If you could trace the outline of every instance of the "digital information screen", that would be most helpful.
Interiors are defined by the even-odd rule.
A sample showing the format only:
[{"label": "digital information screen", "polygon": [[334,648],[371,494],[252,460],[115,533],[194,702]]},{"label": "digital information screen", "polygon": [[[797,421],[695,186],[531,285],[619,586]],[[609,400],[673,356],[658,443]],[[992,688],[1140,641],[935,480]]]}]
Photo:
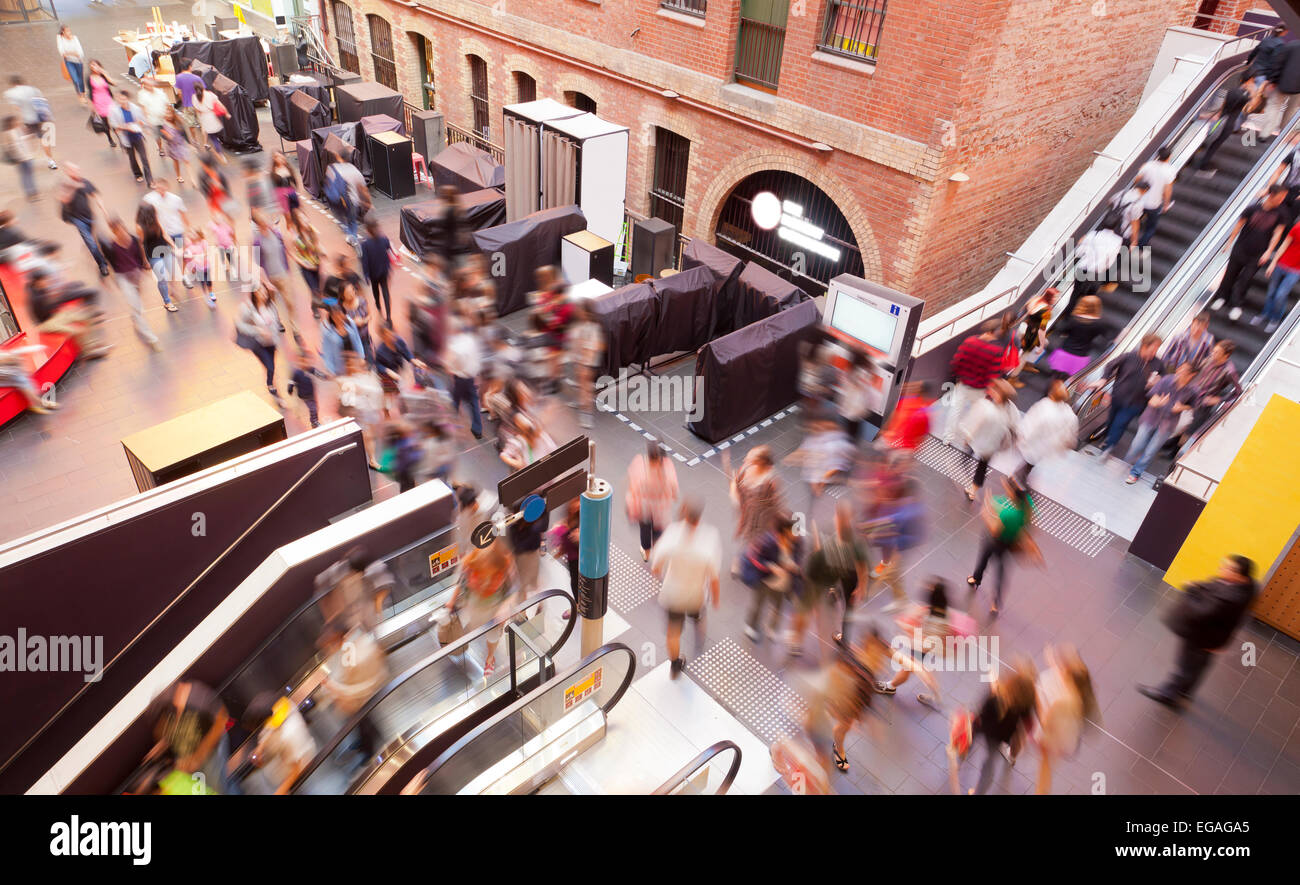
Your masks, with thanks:
[{"label": "digital information screen", "polygon": [[878,309],[841,291],[836,298],[830,326],[860,341],[886,355],[891,353],[899,317]]}]

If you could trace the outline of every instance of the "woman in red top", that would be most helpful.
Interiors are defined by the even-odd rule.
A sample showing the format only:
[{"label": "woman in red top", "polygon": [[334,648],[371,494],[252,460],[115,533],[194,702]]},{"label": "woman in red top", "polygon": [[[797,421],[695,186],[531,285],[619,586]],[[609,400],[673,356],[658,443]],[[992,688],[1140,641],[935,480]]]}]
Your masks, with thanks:
[{"label": "woman in red top", "polygon": [[928,386],[924,381],[912,381],[904,386],[903,393],[892,414],[882,431],[881,438],[886,446],[913,454],[930,431],[929,409],[933,402]]}]

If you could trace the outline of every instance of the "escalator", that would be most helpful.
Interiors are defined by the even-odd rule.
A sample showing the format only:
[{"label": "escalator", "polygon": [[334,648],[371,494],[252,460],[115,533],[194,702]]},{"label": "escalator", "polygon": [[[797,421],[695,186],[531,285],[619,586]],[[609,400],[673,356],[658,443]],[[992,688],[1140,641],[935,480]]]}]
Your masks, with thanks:
[{"label": "escalator", "polygon": [[653,795],[723,795],[730,789],[739,771],[742,755],[740,748],[734,742],[725,740],[714,744],[706,749],[654,791]]}]

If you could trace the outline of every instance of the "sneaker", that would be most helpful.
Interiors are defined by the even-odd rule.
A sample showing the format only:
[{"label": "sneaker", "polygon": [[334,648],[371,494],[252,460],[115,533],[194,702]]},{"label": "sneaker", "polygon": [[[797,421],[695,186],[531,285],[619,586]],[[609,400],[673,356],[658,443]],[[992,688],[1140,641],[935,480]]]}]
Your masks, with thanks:
[{"label": "sneaker", "polygon": [[1012,754],[1009,746],[1005,744],[1002,744],[999,749],[1002,756],[1007,761],[1009,765],[1014,767],[1016,763],[1016,756]]},{"label": "sneaker", "polygon": [[1256,327],[1264,323],[1264,317],[1261,315],[1257,315],[1249,321],[1250,325]]},{"label": "sneaker", "polygon": [[906,604],[906,600],[895,599],[882,608],[882,613],[891,613],[902,609]]},{"label": "sneaker", "polygon": [[679,657],[671,662],[670,667],[670,678],[675,680],[684,669],[685,662],[684,659]]},{"label": "sneaker", "polygon": [[872,569],[871,576],[877,578],[881,577],[885,572],[887,568],[886,563],[882,561]]},{"label": "sneaker", "polygon": [[1278,321],[1274,320],[1270,320],[1265,327],[1265,333],[1271,334],[1277,330],[1280,325]]},{"label": "sneaker", "polygon": [[761,635],[757,629],[747,624],[744,628],[744,632],[747,638],[754,642],[759,642],[761,638]]},{"label": "sneaker", "polygon": [[59,168],[57,163],[51,159],[48,163],[48,168],[52,170],[56,170]]},{"label": "sneaker", "polygon": [[1242,314],[1242,310],[1240,307],[1234,306],[1229,312],[1228,316],[1229,320],[1234,322],[1238,320]]},{"label": "sneaker", "polygon": [[924,706],[939,712],[940,708],[938,701],[933,695],[926,693],[918,693],[916,697],[917,701]]},{"label": "sneaker", "polygon": [[876,681],[873,685],[874,691],[879,694],[886,695],[892,695],[896,693],[896,687],[893,686],[886,682],[880,681]]},{"label": "sneaker", "polygon": [[109,274],[109,268],[106,266],[99,268],[99,273],[101,277],[107,277]]},{"label": "sneaker", "polygon": [[1225,303],[1224,299],[1220,298],[1216,298],[1209,306],[1209,310],[1216,311],[1222,309]]},{"label": "sneaker", "polygon": [[215,309],[217,305],[215,295],[209,295],[207,299],[207,303],[210,309]]},{"label": "sneaker", "polygon": [[1125,478],[1126,484],[1134,484],[1138,481],[1138,477],[1134,475],[1130,474]]},{"label": "sneaker", "polygon": [[169,312],[177,312],[178,308],[174,302],[165,302],[164,308]]}]

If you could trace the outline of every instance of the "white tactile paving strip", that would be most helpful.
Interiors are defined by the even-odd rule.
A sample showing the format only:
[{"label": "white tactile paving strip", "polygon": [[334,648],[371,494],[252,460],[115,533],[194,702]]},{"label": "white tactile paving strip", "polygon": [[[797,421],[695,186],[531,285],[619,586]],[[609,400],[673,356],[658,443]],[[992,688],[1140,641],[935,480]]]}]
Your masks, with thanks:
[{"label": "white tactile paving strip", "polygon": [[[1072,547],[1093,558],[1109,545],[1114,535],[1100,523],[1086,518],[1045,496],[1034,493],[1035,508],[1032,524]],[[952,447],[947,446],[934,437],[928,437],[917,450],[917,461],[965,487],[973,478],[976,461],[970,456]]]},{"label": "white tactile paving strip", "polygon": [[659,589],[659,583],[651,574],[646,564],[632,557],[616,546],[611,544],[608,588],[610,604],[622,614],[627,614],[645,602],[656,597]]},{"label": "white tactile paving strip", "polygon": [[807,706],[802,698],[774,672],[730,638],[725,638],[699,657],[688,662],[685,673],[694,679],[738,719],[768,744],[799,731],[807,713]]}]

